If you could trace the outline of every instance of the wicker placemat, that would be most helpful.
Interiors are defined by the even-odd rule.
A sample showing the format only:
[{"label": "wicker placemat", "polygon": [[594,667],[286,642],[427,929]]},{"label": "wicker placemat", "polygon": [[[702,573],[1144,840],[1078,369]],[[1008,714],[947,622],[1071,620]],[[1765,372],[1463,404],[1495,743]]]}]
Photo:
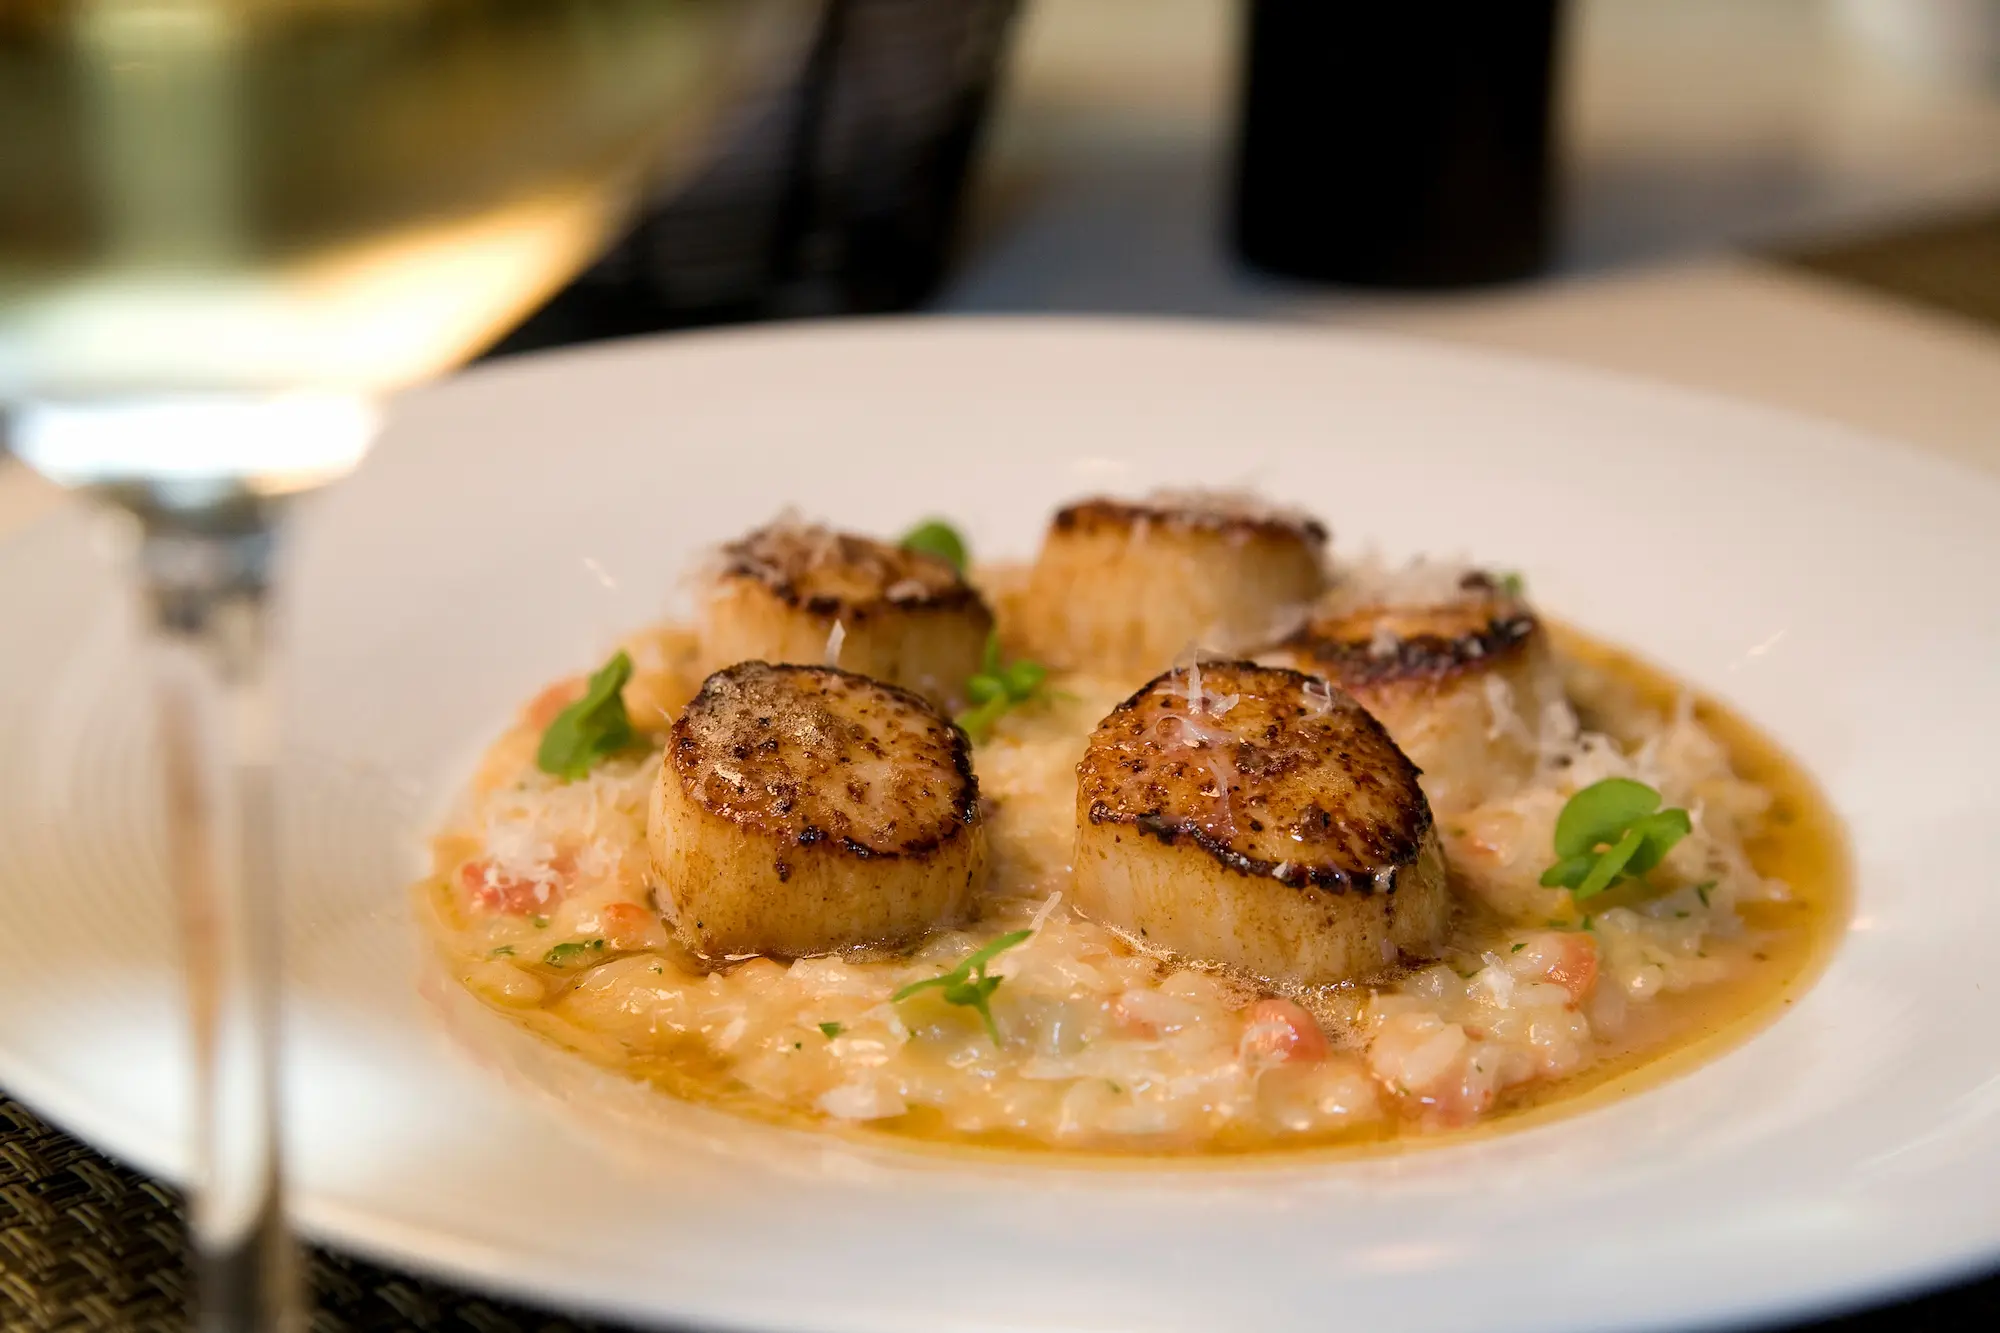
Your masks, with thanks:
[{"label": "wicker placemat", "polygon": [[[129,1330],[164,1333],[185,1328],[189,1283],[178,1195],[55,1130],[23,1106],[0,1093],[0,1330],[42,1331]],[[473,1330],[478,1333],[610,1333],[614,1326],[573,1320],[515,1306],[313,1247],[308,1251],[313,1333],[385,1330]]]}]

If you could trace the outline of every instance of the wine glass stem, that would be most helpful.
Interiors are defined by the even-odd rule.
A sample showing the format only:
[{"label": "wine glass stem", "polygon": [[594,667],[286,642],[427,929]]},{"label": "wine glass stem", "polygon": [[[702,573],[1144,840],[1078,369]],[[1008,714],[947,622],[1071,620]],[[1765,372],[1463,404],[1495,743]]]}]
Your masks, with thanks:
[{"label": "wine glass stem", "polygon": [[198,1327],[206,1333],[303,1329],[296,1261],[283,1219],[276,1090],[280,899],[274,829],[275,726],[267,646],[271,525],[262,516],[209,530],[157,518],[147,525],[139,561],[154,641],[171,879],[182,917],[195,1064],[195,1135],[190,1217],[197,1276]]}]

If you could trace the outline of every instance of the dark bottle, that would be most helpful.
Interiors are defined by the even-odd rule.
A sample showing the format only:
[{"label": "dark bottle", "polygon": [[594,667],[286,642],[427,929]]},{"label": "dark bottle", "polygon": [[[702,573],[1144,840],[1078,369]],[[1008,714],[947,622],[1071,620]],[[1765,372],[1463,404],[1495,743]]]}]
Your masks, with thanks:
[{"label": "dark bottle", "polygon": [[1522,278],[1543,266],[1549,253],[1552,205],[1551,105],[1560,0],[1250,0],[1234,195],[1233,242],[1244,260],[1269,271],[1323,281],[1386,287],[1447,287]]}]

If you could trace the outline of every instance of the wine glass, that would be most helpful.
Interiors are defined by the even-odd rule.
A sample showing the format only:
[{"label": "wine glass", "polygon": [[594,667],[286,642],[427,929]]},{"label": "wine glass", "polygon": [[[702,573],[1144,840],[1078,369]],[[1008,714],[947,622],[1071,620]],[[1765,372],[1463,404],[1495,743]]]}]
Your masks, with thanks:
[{"label": "wine glass", "polygon": [[274,1086],[278,930],[273,813],[274,726],[265,652],[273,543],[288,500],[348,472],[370,444],[378,395],[453,366],[509,325],[598,252],[646,173],[688,162],[704,117],[806,0],[0,0],[0,403],[12,412],[14,450],[48,478],[107,500],[137,518],[137,579],[153,635],[172,885],[181,907],[196,1061],[192,1220],[203,1328],[301,1327],[301,1307],[281,1216]]}]

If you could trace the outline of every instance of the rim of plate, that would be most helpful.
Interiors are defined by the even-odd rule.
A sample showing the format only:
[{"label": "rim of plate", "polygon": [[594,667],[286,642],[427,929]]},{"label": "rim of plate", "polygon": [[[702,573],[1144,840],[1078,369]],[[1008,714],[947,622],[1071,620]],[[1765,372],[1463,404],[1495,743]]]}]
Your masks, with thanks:
[{"label": "rim of plate", "polygon": [[[1779,455],[1814,457],[1830,475],[1848,471],[1880,488],[1886,505],[1898,487],[1918,499],[1954,496],[1960,509],[1939,521],[1956,540],[1968,515],[2000,519],[2000,482],[1950,461],[1772,408],[1528,358],[1370,333],[1170,320],[986,317],[877,320],[740,329],[644,338],[564,349],[486,365],[394,402],[383,452],[350,485],[317,504],[298,563],[309,578],[326,579],[333,532],[351,540],[364,508],[387,505],[392,523],[400,476],[449,455],[471,457],[457,431],[525,411],[525,404],[561,419],[590,388],[636,394],[610,410],[628,413],[656,379],[698,367],[718,384],[754,384],[745,367],[781,367],[795,374],[788,387],[837,416],[869,411],[900,411],[885,395],[910,360],[933,372],[950,365],[973,382],[995,370],[967,369],[968,358],[995,357],[1004,370],[1032,366],[1071,378],[1064,387],[1098,416],[1119,420],[1119,406],[1091,400],[1091,377],[1131,379],[1135,359],[1162,358],[1191,377],[1202,366],[1220,366],[1239,380],[1220,382],[1207,409],[1244,409],[1246,388],[1282,386],[1286,375],[1319,369],[1347,388],[1371,375],[1414,375],[1440,392],[1491,396],[1490,423],[1507,448],[1527,448],[1538,412],[1574,417],[1563,430],[1600,415],[1608,425],[1665,421],[1643,452],[1621,460],[1643,478],[1666,486],[1664,444],[1696,448],[1703,431],[1744,442],[1743,467],[1752,475]],[[811,1309],[786,1292],[695,1287],[663,1305],[656,1291],[633,1285],[593,1290],[581,1286],[570,1257],[498,1246],[440,1215],[429,1224],[371,1213],[365,1201],[311,1188],[291,1201],[307,1232],[369,1256],[544,1303],[554,1300],[629,1318],[675,1318],[721,1326],[850,1329],[920,1326],[913,1310],[893,1305]],[[1897,1207],[1911,1201],[1893,1178],[1896,1158],[1938,1147],[1921,1137],[1884,1149],[1886,1157],[1845,1164],[1862,1186],[1880,1192],[1881,1222],[1828,1216],[1817,1239],[1842,1241],[1836,1272],[1800,1262],[1796,1251],[1784,1262],[1729,1268],[1724,1281],[1677,1283],[1665,1305],[1623,1311],[1598,1299],[1534,1312],[1565,1327],[1657,1327],[1811,1313],[1894,1293],[1985,1265],[2000,1256],[2000,1210],[1988,1210],[1983,1228],[1906,1233],[1872,1247],[1852,1242],[1891,1225]],[[0,1040],[0,1084],[74,1133],[159,1175],[178,1176],[179,1152],[158,1121],[90,1095]],[[2000,1077],[1990,1077],[1941,1112],[1932,1137],[1971,1136],[1981,1161],[2000,1165]],[[1546,562],[1530,572],[1560,591],[1552,601],[1567,614],[1562,595],[1575,593],[1591,608],[1570,618],[1646,652],[1644,617]],[[62,512],[30,525],[0,545],[0,607],[18,597],[20,562],[77,550],[75,514]],[[1481,1276],[1477,1262],[1447,1253],[1403,1257],[1404,1277],[1376,1275],[1384,1290],[1448,1274]],[[1212,1168],[1197,1174],[1166,1170],[1166,1194],[1200,1192],[1205,1175],[1243,1187],[1245,1174]],[[450,590],[496,576],[493,561],[474,560],[450,571],[441,586]],[[1760,1034],[1707,1064],[1701,1075],[1727,1064],[1738,1078],[1747,1052],[1767,1043]],[[464,766],[432,751],[423,758],[428,779],[453,778]],[[966,1327],[1027,1327],[1027,1320],[960,1311]],[[1144,424],[1170,428],[1159,405],[1133,400],[1124,409]],[[1271,1163],[1246,1167],[1249,1189],[1280,1191]],[[974,530],[1032,531],[1044,516],[1038,511]],[[1974,554],[2000,555],[2000,522],[1969,545]],[[1975,679],[1922,663],[1937,691]],[[1473,1149],[1447,1146],[1422,1151],[1426,1163],[1475,1156]],[[937,1176],[976,1177],[982,1172],[925,1166],[916,1170],[927,1189]],[[1192,391],[1162,380],[1160,397],[1186,409]],[[1648,1101],[1696,1079],[1685,1074],[1622,1105]],[[566,643],[536,648],[542,659],[573,657],[574,635]],[[1986,612],[1968,642],[1984,643],[2000,629]],[[1593,1256],[1631,1268],[1638,1256],[1612,1247]],[[1818,986],[1854,965],[1844,945]],[[1712,1247],[1683,1244],[1680,1259],[1717,1259]],[[1470,1320],[1438,1317],[1431,1311],[1424,1327],[1471,1327]],[[1509,496],[1537,494],[1548,479],[1528,477]],[[1522,1131],[1541,1142],[1577,1120]],[[1327,502],[1336,538],[1353,517]],[[1804,1216],[1793,1247],[1814,1241],[1814,1222]],[[1269,361],[1285,363],[1262,384],[1250,368]],[[1858,893],[1867,897],[1870,867],[1857,855]],[[1459,458],[1467,445],[1421,445]],[[1860,817],[1849,831],[1859,842],[1868,813],[1842,810]],[[1096,1314],[1086,1310],[1074,1327],[1103,1326]],[[1733,696],[1712,673],[1697,683]],[[1288,1209],[1308,1205],[1310,1192],[1283,1200]],[[1028,1167],[1028,1175],[1057,1175],[1063,1167]],[[1857,498],[1849,517],[1866,518],[1870,509]],[[506,427],[526,433],[540,423],[523,419]],[[1489,1310],[1487,1327],[1515,1322]],[[1756,1243],[1783,1246],[1787,1237],[1766,1235]],[[485,492],[475,476],[466,483],[476,499]],[[326,588],[315,585],[315,606],[326,604]],[[895,1167],[899,1190],[914,1178]],[[1995,730],[1990,712],[1975,729]],[[1786,725],[1771,728],[1789,744]],[[532,679],[539,667],[513,674]]]}]

